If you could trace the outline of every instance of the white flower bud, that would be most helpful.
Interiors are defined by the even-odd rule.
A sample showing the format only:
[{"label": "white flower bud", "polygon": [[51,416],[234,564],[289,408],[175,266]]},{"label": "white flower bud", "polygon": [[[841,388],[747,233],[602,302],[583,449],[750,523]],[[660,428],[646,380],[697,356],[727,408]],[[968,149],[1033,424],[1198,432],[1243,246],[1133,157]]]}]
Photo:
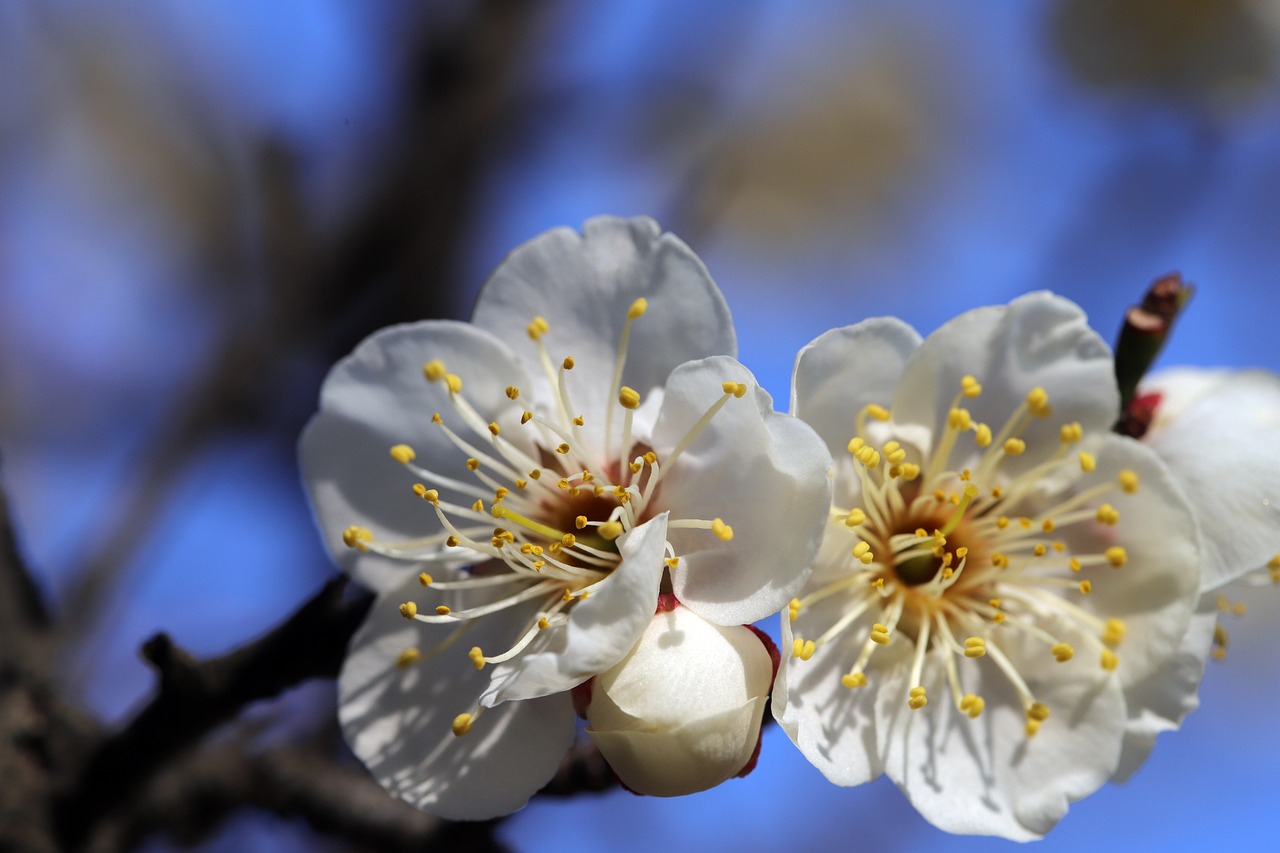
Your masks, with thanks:
[{"label": "white flower bud", "polygon": [[622,661],[595,679],[586,715],[589,722],[588,734],[625,785],[637,793],[658,796],[678,796],[705,790],[741,773],[752,758],[758,743],[763,711],[773,678],[772,658],[759,636],[746,626],[722,627],[705,621],[686,607],[678,606],[672,611],[657,613],[634,648]]}]

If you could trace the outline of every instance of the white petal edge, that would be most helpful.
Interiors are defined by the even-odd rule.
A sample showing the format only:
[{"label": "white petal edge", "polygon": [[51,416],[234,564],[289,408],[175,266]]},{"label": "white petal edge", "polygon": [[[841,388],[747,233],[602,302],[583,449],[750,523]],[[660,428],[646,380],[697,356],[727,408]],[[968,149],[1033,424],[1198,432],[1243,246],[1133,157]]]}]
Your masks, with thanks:
[{"label": "white petal edge", "polygon": [[629,308],[638,297],[648,300],[647,312],[634,322],[622,384],[636,389],[643,399],[664,383],[670,371],[683,362],[711,355],[736,355],[737,345],[729,307],[702,262],[685,243],[646,216],[629,219],[602,215],[585,222],[581,234],[568,227],[552,229],[519,246],[508,255],[481,289],[473,315],[473,323],[507,342],[543,388],[539,395],[544,400],[548,391],[536,345],[527,337],[526,326],[536,316],[543,316],[551,327],[543,339],[557,364],[566,355],[575,359],[571,390],[575,404],[586,415],[588,431],[598,430],[605,407],[617,404],[608,398],[621,333]]},{"label": "white petal edge", "polygon": [[1197,374],[1184,371],[1155,378],[1143,391],[1171,392],[1173,399],[1159,403],[1152,428],[1142,440],[1164,459],[1191,502],[1204,535],[1205,555],[1202,589],[1211,590],[1264,566],[1280,552],[1280,405],[1280,377],[1261,371]]},{"label": "white petal edge", "polygon": [[748,624],[776,613],[803,585],[824,532],[831,495],[830,456],[819,436],[801,420],[773,411],[771,398],[743,365],[728,357],[714,357],[682,365],[671,374],[653,437],[660,465],[665,453],[681,441],[714,402],[723,396],[722,384],[727,381],[745,384],[748,390],[741,399],[730,399],[668,470],[664,469],[658,496],[672,519],[723,519],[734,531],[732,540],[723,541],[708,530],[671,527],[668,537],[680,562],[671,574],[676,597],[704,618],[722,625]]},{"label": "white petal edge", "polygon": [[341,534],[350,524],[370,528],[377,542],[399,542],[427,536],[440,530],[438,519],[410,490],[417,478],[389,455],[391,446],[404,443],[416,450],[416,463],[446,477],[475,480],[465,467],[466,455],[454,446],[430,417],[438,411],[447,425],[465,435],[472,435],[455,413],[443,383],[428,383],[423,374],[423,363],[438,358],[463,379],[463,394],[487,421],[494,421],[518,442],[518,409],[505,395],[505,386],[527,381],[510,350],[493,337],[466,324],[449,321],[427,321],[384,328],[363,341],[330,371],[321,390],[320,408],[305,428],[299,443],[300,467],[325,541],[338,565],[366,586],[378,590],[394,587],[416,565],[345,547]]},{"label": "white petal edge", "polygon": [[1112,780],[1124,783],[1141,767],[1154,747],[1157,734],[1178,729],[1184,718],[1199,706],[1198,688],[1202,680],[1218,617],[1216,595],[1204,594],[1192,617],[1188,629],[1176,654],[1146,679],[1126,689],[1125,694],[1129,718],[1120,761]]},{"label": "white petal edge", "polygon": [[1087,433],[1108,431],[1118,415],[1119,399],[1111,350],[1098,334],[1088,327],[1086,315],[1076,304],[1045,291],[1024,295],[1005,306],[988,306],[963,313],[927,336],[906,364],[891,407],[895,424],[921,424],[937,435],[966,374],[974,376],[984,389],[979,397],[961,400],[977,422],[984,422],[996,433],[1035,386],[1046,389],[1053,414],[1047,418],[1034,418],[1020,434],[1028,448],[1022,456],[1005,459],[1001,469],[1011,473],[1028,469],[1051,455],[1059,447],[1059,429],[1062,423],[1080,422]]},{"label": "white petal edge", "polygon": [[[486,819],[515,812],[552,777],[575,737],[575,717],[568,693],[515,703],[482,712],[467,735],[454,736],[451,726],[456,714],[473,710],[488,678],[472,666],[462,641],[431,658],[427,650],[450,634],[450,628],[407,621],[398,612],[397,603],[422,591],[412,578],[401,587],[380,596],[353,640],[338,680],[340,724],[349,745],[379,783],[390,792],[423,811],[452,820]],[[501,647],[514,641],[529,612],[506,612],[488,617],[467,633],[465,640]],[[421,648],[424,659],[407,669],[396,666],[397,655],[408,646]]]}]

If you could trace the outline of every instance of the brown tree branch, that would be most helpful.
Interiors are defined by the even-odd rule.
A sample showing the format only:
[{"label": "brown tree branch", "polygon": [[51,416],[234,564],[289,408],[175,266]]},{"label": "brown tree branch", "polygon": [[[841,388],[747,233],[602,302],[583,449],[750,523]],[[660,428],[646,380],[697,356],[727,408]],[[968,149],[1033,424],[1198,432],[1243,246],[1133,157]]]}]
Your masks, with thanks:
[{"label": "brown tree branch", "polygon": [[216,726],[232,718],[249,703],[271,697],[311,677],[336,677],[349,641],[371,604],[370,596],[349,600],[344,596],[345,578],[331,581],[283,623],[265,636],[224,656],[199,662],[161,633],[143,645],[143,655],[156,669],[160,678],[158,695],[120,732],[102,742],[87,761],[78,781],[60,805],[59,829],[73,848],[103,816],[128,798],[166,762],[190,746]]}]

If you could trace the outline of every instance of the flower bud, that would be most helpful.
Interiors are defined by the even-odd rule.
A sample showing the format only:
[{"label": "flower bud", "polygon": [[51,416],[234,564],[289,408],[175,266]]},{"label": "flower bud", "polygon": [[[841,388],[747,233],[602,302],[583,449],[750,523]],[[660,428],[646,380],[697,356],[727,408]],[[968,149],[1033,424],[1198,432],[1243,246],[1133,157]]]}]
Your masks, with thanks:
[{"label": "flower bud", "polygon": [[615,666],[594,679],[586,712],[589,735],[624,784],[634,792],[655,796],[677,796],[705,790],[748,770],[758,745],[763,712],[774,676],[773,660],[761,637],[746,626],[723,627],[707,622],[686,607],[657,613],[631,652]]}]

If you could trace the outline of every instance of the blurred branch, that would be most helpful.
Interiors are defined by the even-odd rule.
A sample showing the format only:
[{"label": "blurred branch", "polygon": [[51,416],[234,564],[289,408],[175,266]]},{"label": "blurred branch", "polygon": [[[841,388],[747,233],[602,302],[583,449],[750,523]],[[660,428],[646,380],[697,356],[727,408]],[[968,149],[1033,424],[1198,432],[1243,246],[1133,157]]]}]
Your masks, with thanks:
[{"label": "blurred branch", "polygon": [[49,627],[49,617],[37,587],[20,553],[16,537],[11,524],[6,491],[0,481],[0,664],[11,664],[20,647],[34,634]]},{"label": "blurred branch", "polygon": [[86,836],[96,821],[135,792],[162,765],[249,704],[272,696],[311,677],[336,677],[349,640],[361,622],[372,600],[367,596],[352,600],[344,598],[345,578],[332,581],[272,632],[226,655],[199,662],[161,633],[144,643],[142,653],[160,675],[159,693],[122,731],[102,742],[89,758],[78,781],[61,806],[59,828],[73,847]]},{"label": "blurred branch", "polygon": [[241,749],[207,748],[191,753],[169,767],[145,787],[134,804],[96,835],[92,849],[105,851],[131,848],[151,834],[161,833],[183,844],[197,843],[215,831],[223,821],[247,805],[286,819],[303,819],[316,831],[379,851],[464,850],[503,850],[492,837],[493,823],[452,824],[419,811],[388,794],[359,767],[336,766],[332,756],[310,745],[280,747],[258,754],[245,754]]}]

